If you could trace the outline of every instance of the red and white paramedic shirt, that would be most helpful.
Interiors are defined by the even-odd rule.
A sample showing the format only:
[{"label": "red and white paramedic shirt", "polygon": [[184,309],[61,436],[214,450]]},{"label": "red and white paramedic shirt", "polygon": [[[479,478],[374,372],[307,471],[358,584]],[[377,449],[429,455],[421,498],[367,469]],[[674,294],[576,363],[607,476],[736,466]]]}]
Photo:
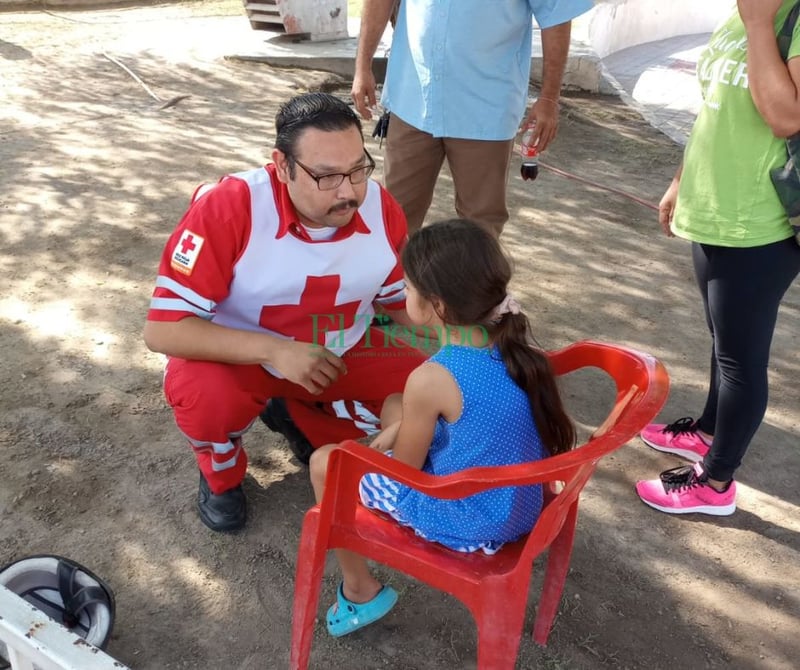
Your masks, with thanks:
[{"label": "red and white paramedic shirt", "polygon": [[277,179],[273,165],[225,177],[216,186],[199,188],[190,207],[165,246],[148,315],[150,321],[176,321],[193,315],[231,328],[267,332],[277,337],[321,344],[341,356],[362,338],[374,313],[375,300],[390,310],[405,307],[405,287],[399,255],[407,235],[405,216],[396,201],[376,181],[368,181],[366,199],[349,223],[328,240],[314,241],[303,228],[285,185]]}]

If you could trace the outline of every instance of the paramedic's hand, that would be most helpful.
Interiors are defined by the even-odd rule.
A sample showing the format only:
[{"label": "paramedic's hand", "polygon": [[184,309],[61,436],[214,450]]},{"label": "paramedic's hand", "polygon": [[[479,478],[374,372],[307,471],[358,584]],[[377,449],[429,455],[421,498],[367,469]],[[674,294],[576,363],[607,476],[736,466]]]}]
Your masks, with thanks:
[{"label": "paramedic's hand", "polygon": [[392,449],[396,440],[400,425],[399,421],[388,426],[380,432],[376,438],[371,442],[370,447],[384,453]]},{"label": "paramedic's hand", "polygon": [[771,30],[777,13],[782,4],[782,0],[737,0],[739,15],[746,26],[751,26],[756,23],[769,23]]},{"label": "paramedic's hand", "polygon": [[662,198],[659,204],[658,211],[658,220],[665,234],[669,237],[674,237],[670,227],[673,217],[677,198],[679,183],[679,178],[675,177]]},{"label": "paramedic's hand", "polygon": [[326,348],[308,343],[289,340],[284,340],[278,345],[273,358],[268,362],[288,380],[298,384],[313,394],[319,394],[338,378],[342,374],[347,374],[346,366],[342,359]]}]

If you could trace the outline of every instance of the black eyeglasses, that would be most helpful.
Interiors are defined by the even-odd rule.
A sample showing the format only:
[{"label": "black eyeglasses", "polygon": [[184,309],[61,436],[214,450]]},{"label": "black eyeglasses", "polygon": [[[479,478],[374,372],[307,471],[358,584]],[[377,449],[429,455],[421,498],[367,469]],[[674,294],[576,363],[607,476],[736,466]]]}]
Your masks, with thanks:
[{"label": "black eyeglasses", "polygon": [[296,158],[292,159],[316,182],[319,190],[325,191],[337,189],[343,182],[347,176],[351,184],[360,184],[366,181],[373,172],[376,166],[375,162],[365,148],[364,153],[369,163],[366,165],[355,168],[345,173],[333,173],[318,175],[313,172]]}]

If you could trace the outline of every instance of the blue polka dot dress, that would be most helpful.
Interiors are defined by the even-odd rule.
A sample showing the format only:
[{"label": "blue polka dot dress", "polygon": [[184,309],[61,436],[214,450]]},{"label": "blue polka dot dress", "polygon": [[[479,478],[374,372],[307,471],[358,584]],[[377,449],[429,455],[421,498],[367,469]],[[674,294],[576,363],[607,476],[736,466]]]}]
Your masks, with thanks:
[{"label": "blue polka dot dress", "polygon": [[[430,360],[443,366],[451,373],[461,390],[463,401],[462,415],[452,424],[439,417],[428,456],[422,470],[433,475],[448,475],[471,467],[509,465],[538,460],[547,455],[532,416],[527,395],[510,377],[496,348],[478,348],[449,344],[442,347]],[[542,509],[542,489],[540,485],[494,489],[459,500],[441,500],[419,493],[382,475],[368,474],[362,480],[360,490],[362,502],[367,506],[390,514],[401,524],[411,526],[421,536],[459,551],[483,551],[490,554],[496,552],[503,543],[514,540],[531,530]]]}]

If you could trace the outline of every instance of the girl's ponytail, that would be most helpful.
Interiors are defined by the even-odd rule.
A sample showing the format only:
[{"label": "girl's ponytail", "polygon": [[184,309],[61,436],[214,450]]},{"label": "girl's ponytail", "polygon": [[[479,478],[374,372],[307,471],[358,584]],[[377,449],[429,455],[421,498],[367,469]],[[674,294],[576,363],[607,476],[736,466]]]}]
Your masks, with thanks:
[{"label": "girl's ponytail", "polygon": [[575,428],[562,403],[555,375],[547,357],[534,343],[528,318],[522,313],[513,313],[509,312],[500,317],[499,322],[494,326],[493,339],[503,359],[509,374],[516,384],[526,392],[536,424],[543,442],[550,454],[554,455],[568,451],[574,447],[576,442],[576,433]]}]

